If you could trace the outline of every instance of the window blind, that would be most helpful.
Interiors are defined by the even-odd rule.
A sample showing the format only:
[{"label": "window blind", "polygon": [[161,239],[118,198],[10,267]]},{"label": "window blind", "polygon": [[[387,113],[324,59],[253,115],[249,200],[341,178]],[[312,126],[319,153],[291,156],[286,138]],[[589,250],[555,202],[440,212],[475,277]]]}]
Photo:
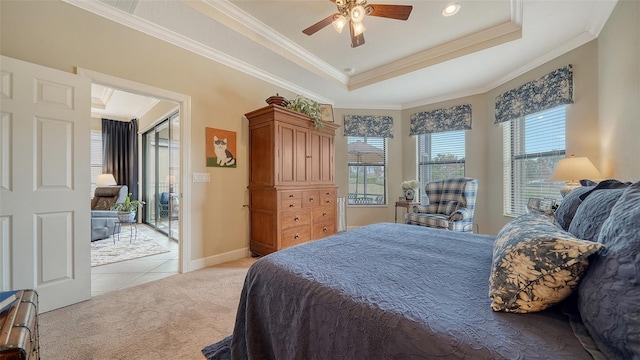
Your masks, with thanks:
[{"label": "window blind", "polygon": [[506,215],[517,215],[525,213],[529,198],[534,197],[561,200],[560,189],[565,185],[561,182],[553,182],[549,180],[559,160],[564,159],[566,146],[565,125],[566,114],[565,105],[522,117],[503,124],[503,141],[504,161],[503,165],[504,173],[504,209]]},{"label": "window blind", "polygon": [[347,136],[348,168],[349,177],[348,182],[348,204],[353,205],[359,205],[386,204],[386,139],[378,137],[365,137]]},{"label": "window blind", "polygon": [[429,182],[465,176],[465,130],[453,131],[418,135],[417,149],[418,157],[417,156],[418,179],[420,183],[420,187],[418,192],[421,200],[427,200],[424,191],[425,185]]},{"label": "window blind", "polygon": [[102,145],[102,132],[99,130],[91,130],[91,153],[90,157],[91,179],[91,198],[93,198],[94,192],[96,187],[95,183],[98,175],[102,174],[103,170]]}]

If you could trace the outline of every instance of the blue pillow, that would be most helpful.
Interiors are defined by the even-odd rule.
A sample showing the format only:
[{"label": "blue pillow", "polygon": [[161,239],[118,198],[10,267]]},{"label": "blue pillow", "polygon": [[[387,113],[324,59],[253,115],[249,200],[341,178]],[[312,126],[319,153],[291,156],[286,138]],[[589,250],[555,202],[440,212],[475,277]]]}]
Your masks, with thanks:
[{"label": "blue pillow", "polygon": [[572,190],[564,197],[555,212],[555,218],[558,225],[564,230],[568,230],[571,222],[581,202],[580,195],[581,195],[595,188],[595,186],[583,186]]},{"label": "blue pillow", "polygon": [[569,226],[569,232],[578,238],[585,240],[597,241],[600,230],[606,219],[608,218],[613,207],[625,190],[623,189],[613,189],[611,190],[603,190],[594,192],[580,204]]},{"label": "blue pillow", "polygon": [[579,286],[578,304],[583,323],[599,348],[610,359],[640,359],[640,182],[636,182],[628,187],[616,203],[600,231],[597,241],[604,245],[605,249],[592,257],[590,266]]}]

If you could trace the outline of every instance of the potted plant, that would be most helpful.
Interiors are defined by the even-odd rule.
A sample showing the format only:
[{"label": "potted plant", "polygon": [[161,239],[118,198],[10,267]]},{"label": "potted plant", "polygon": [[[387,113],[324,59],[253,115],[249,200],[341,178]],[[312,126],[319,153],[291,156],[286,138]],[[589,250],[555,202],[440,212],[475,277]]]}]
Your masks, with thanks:
[{"label": "potted plant", "polygon": [[111,210],[118,210],[118,217],[121,222],[133,222],[135,218],[136,213],[140,207],[141,207],[146,203],[143,201],[133,200],[129,197],[133,194],[129,193],[126,197],[124,202],[116,203],[112,204]]},{"label": "potted plant", "polygon": [[301,95],[299,95],[289,102],[286,107],[293,110],[309,116],[314,120],[314,124],[315,128],[323,128],[324,125],[321,119],[321,113],[320,104],[317,102]]}]

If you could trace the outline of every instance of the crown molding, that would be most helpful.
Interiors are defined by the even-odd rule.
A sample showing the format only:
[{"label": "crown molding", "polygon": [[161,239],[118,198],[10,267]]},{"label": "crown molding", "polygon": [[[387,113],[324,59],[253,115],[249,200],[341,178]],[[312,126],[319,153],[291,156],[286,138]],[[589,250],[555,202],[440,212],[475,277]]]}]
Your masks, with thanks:
[{"label": "crown molding", "polygon": [[97,1],[71,0],[61,0],[64,2],[89,12],[146,34],[189,51],[264,81],[310,98],[322,103],[334,103],[332,100],[311,92],[295,84],[268,73],[261,69],[190,39],[182,35],[166,29],[140,17],[121,11],[107,4]]},{"label": "crown molding", "polygon": [[460,92],[456,92],[436,97],[424,99],[419,101],[402,104],[402,108],[405,109],[437,103],[490,92],[492,90],[546,63],[597,38],[591,32],[585,31],[584,32],[558,47],[547,53],[513,71],[512,72],[484,85],[469,89]]},{"label": "crown molding", "polygon": [[156,105],[160,102],[160,100],[156,98],[149,98],[149,101],[144,105],[146,106],[141,107],[138,111],[134,116],[134,118],[139,119],[142,117]]},{"label": "crown molding", "polygon": [[513,21],[509,21],[449,42],[406,57],[400,60],[359,74],[352,77],[347,89],[353,90],[382,81],[417,70],[440,63],[521,38],[522,36],[522,26]]},{"label": "crown molding", "polygon": [[[331,79],[346,87],[349,77],[345,74],[287,38],[275,30],[231,3],[229,0],[202,0],[198,1],[186,1],[183,3],[197,10],[232,29],[293,62],[314,73],[323,77]],[[210,11],[201,5],[205,5],[217,11]]]},{"label": "crown molding", "polygon": [[617,4],[618,0],[603,0],[596,3],[600,7],[600,11],[595,11],[592,13],[593,17],[591,19],[585,30],[597,37],[600,33],[604,27],[607,21],[614,9]]}]

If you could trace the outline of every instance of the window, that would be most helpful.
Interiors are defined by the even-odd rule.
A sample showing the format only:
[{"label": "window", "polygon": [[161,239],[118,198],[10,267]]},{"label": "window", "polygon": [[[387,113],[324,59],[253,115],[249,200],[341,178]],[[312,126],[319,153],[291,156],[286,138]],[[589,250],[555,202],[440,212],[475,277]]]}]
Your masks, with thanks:
[{"label": "window", "polygon": [[91,169],[91,198],[93,198],[96,185],[95,183],[98,175],[102,174],[103,170],[102,147],[102,134],[101,130],[91,130],[91,161],[90,165]]},{"label": "window", "polygon": [[349,189],[348,200],[348,204],[357,205],[386,204],[386,139],[374,137],[361,137],[347,136],[348,156],[348,173],[349,179],[348,183]]},{"label": "window", "polygon": [[420,184],[419,193],[422,197],[425,186],[428,182],[460,177],[465,177],[465,130],[452,131],[437,133],[430,133],[419,135],[417,144],[418,178]]},{"label": "window", "polygon": [[508,122],[503,123],[504,173],[504,207],[506,215],[518,215],[526,212],[526,206],[530,197],[560,199],[560,190],[564,184],[549,180],[559,160],[565,158],[565,105],[533,114]]}]

